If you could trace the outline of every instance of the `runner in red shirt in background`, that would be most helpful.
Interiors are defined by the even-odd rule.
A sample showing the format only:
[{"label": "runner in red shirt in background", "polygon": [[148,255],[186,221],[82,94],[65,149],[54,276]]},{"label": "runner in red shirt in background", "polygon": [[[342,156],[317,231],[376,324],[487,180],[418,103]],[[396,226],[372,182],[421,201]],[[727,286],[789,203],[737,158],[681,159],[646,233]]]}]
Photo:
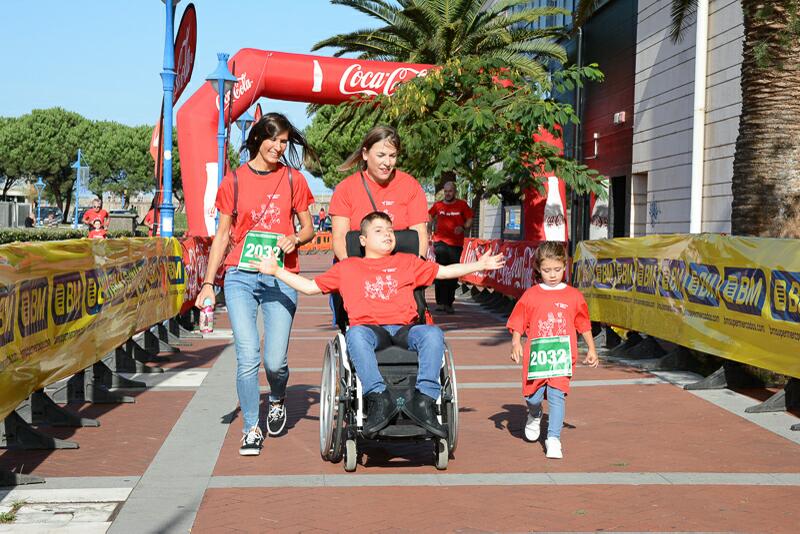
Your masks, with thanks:
[{"label": "runner in red shirt in background", "polygon": [[403,410],[412,420],[436,436],[446,437],[447,430],[438,422],[434,413],[434,404],[440,393],[439,375],[444,351],[444,338],[441,330],[435,325],[417,324],[417,308],[413,293],[416,287],[428,285],[435,279],[456,278],[476,271],[499,269],[504,263],[503,254],[491,256],[487,253],[474,263],[442,266],[407,253],[392,254],[396,244],[391,218],[383,212],[371,212],[364,217],[360,226],[360,241],[365,250],[364,258],[347,258],[335,264],[331,269],[311,280],[278,267],[274,259],[266,257],[256,264],[261,273],[271,275],[307,295],[337,291],[341,294],[351,325],[346,334],[348,352],[361,382],[368,409],[363,431],[368,438],[381,430],[399,410],[378,369],[375,352],[379,340],[374,328],[381,327],[393,336],[404,327],[408,327],[408,349],[418,351],[419,367],[415,393],[410,403],[404,405]]},{"label": "runner in red shirt in background", "polygon": [[[547,458],[563,458],[560,434],[564,418],[565,397],[568,393],[573,368],[577,361],[578,352],[576,330],[581,333],[588,347],[587,356],[583,363],[596,367],[598,363],[587,306],[583,296],[576,288],[568,286],[563,282],[566,266],[566,254],[562,243],[549,241],[541,244],[536,250],[534,261],[543,282],[528,289],[515,306],[506,325],[512,333],[512,348],[511,359],[518,364],[523,359],[523,395],[527,400],[528,414],[524,432],[527,440],[534,442],[539,438],[542,413],[542,402],[546,395],[549,411],[548,431],[545,445]],[[523,350],[521,339],[523,334],[528,338]],[[535,355],[539,358],[531,366],[531,360]],[[531,345],[535,343],[536,350],[532,353]]]},{"label": "runner in red shirt in background", "polygon": [[148,236],[152,237],[154,234],[155,214],[155,210],[152,206],[145,216],[143,220],[143,224],[148,228]]},{"label": "runner in red shirt in background", "polygon": [[344,172],[358,165],[359,170],[346,178],[336,186],[328,209],[332,217],[332,246],[336,258],[341,260],[347,257],[345,239],[348,231],[358,230],[362,219],[369,213],[376,211],[384,212],[392,219],[394,230],[414,229],[419,233],[419,256],[426,257],[428,248],[427,225],[427,201],[423,189],[414,177],[395,168],[396,161],[401,149],[401,139],[393,128],[386,126],[376,126],[367,133],[360,146],[338,169]]},{"label": "runner in red shirt in background", "polygon": [[108,212],[102,208],[102,201],[99,197],[92,200],[92,207],[85,212],[82,218],[82,222],[90,227],[90,230],[95,229],[93,224],[95,219],[99,219],[103,228],[108,229],[109,216]]},{"label": "runner in red shirt in background", "polygon": [[[236,385],[244,425],[239,454],[257,456],[260,452],[264,439],[259,423],[259,402],[260,398],[258,374],[261,363],[261,343],[256,320],[260,308],[264,327],[263,359],[270,388],[267,428],[269,435],[281,434],[286,424],[285,392],[289,376],[287,356],[289,337],[296,309],[297,295],[295,290],[274,277],[262,275],[247,264],[240,264],[240,257],[254,257],[247,250],[268,251],[282,256],[286,269],[295,272],[299,271],[297,248],[314,238],[314,230],[309,207],[314,201],[303,173],[298,170],[302,164],[310,164],[316,156],[301,133],[280,113],[268,113],[252,126],[246,144],[251,160],[225,176],[217,193],[216,204],[219,214],[218,228],[211,247],[204,282],[194,305],[202,308],[206,299],[215,304],[214,280],[220,264],[225,266],[225,298],[234,338],[237,361]],[[293,219],[296,214],[300,222],[301,229],[296,234]],[[303,148],[303,159],[299,156],[297,147]],[[226,255],[230,241],[234,246]]]},{"label": "runner in red shirt in background", "polygon": [[[473,213],[470,207],[464,200],[456,199],[456,190],[454,182],[448,180],[443,187],[443,200],[435,203],[428,212],[431,217],[431,224],[435,229],[433,234],[434,248],[437,264],[448,265],[460,262],[465,234],[472,225]],[[458,284],[458,280],[437,280],[435,286],[437,310],[449,313],[454,313],[453,304]]]},{"label": "runner in red shirt in background", "polygon": [[93,239],[105,239],[107,236],[107,230],[102,227],[102,221],[99,219],[95,219],[92,224],[92,228],[88,234],[88,238]]},{"label": "runner in red shirt in background", "polygon": [[318,231],[322,231],[324,227],[324,223],[327,215],[325,210],[324,207],[320,209],[318,215],[319,219],[318,226]]}]

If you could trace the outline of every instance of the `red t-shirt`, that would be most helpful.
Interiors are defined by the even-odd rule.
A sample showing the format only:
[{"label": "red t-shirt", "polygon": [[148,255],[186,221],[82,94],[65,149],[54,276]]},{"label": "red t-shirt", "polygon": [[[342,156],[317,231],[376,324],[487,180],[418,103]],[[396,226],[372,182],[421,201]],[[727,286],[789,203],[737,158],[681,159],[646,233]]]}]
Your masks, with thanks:
[{"label": "red t-shirt", "polygon": [[440,267],[433,262],[423,260],[413,254],[398,253],[381,258],[368,258],[349,257],[335,264],[331,269],[314,279],[318,287],[325,293],[336,291],[340,293],[351,325],[372,324],[370,325],[411,324],[418,318],[417,307],[413,294],[414,288],[431,285]]},{"label": "red t-shirt", "polygon": [[545,337],[569,335],[572,355],[573,371],[577,360],[577,339],[576,330],[582,333],[591,330],[588,308],[581,292],[570,285],[560,289],[544,289],[537,284],[526,291],[514,307],[506,325],[509,331],[523,333],[527,338],[524,345],[523,386],[523,396],[529,396],[545,384],[567,393],[569,393],[570,377],[557,377],[545,379],[528,380],[527,375],[530,353],[530,340]]},{"label": "red t-shirt", "polygon": [[[247,165],[237,168],[238,182],[238,216],[231,233],[233,247],[226,257],[224,263],[225,267],[238,265],[246,233],[250,230],[265,231],[289,235],[295,234],[292,210],[296,213],[305,212],[314,201],[305,177],[300,171],[292,169],[293,194],[290,190],[287,168],[281,164],[275,171],[265,174],[260,174],[254,171]],[[217,193],[215,206],[222,213],[232,216],[234,209],[234,193],[233,176],[232,172],[225,176]],[[299,267],[296,249],[284,259],[285,268],[292,272],[299,272]]]},{"label": "red t-shirt", "polygon": [[[371,180],[365,171],[364,176],[378,211],[386,213],[392,218],[394,230],[404,230],[416,224],[427,222],[427,201],[423,189],[414,177],[400,170],[395,170],[395,177],[385,185],[380,185]],[[362,218],[375,210],[372,205],[361,178],[361,173],[357,172],[346,178],[336,186],[329,207],[329,213],[333,216],[349,217],[351,230],[359,230]]]},{"label": "red t-shirt", "polygon": [[92,239],[95,238],[106,238],[107,236],[107,231],[104,229],[94,229],[88,232],[88,238]]},{"label": "red t-shirt", "polygon": [[155,209],[150,209],[147,213],[143,221],[146,226],[150,226],[148,230],[148,236],[153,236],[153,227],[155,216]]},{"label": "red t-shirt", "polygon": [[82,218],[82,222],[91,226],[94,220],[97,219],[101,220],[101,224],[105,227],[108,223],[109,213],[105,210],[101,208],[99,211],[95,211],[93,208],[89,208],[84,214]]},{"label": "red t-shirt", "polygon": [[447,203],[443,201],[439,201],[434,204],[429,211],[429,215],[436,220],[436,228],[433,237],[433,241],[440,241],[452,246],[459,247],[463,247],[464,233],[458,234],[454,232],[455,228],[459,226],[463,227],[467,219],[473,218],[473,212],[467,203],[463,200],[459,199],[455,199],[452,203]]}]

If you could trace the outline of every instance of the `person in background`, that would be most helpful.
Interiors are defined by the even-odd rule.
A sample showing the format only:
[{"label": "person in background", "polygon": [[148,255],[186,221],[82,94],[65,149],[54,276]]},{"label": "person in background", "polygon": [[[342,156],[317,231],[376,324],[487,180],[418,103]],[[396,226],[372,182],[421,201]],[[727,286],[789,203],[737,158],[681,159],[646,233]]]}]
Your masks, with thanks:
[{"label": "person in background", "polygon": [[44,225],[48,227],[54,227],[58,225],[58,222],[53,212],[50,212],[44,222]]},{"label": "person in background", "polygon": [[[437,263],[441,265],[460,263],[464,239],[466,233],[472,225],[473,213],[468,204],[463,200],[456,198],[456,190],[454,182],[448,180],[443,187],[443,200],[436,202],[430,209],[431,225],[434,229],[433,235],[434,249]],[[435,296],[438,311],[444,311],[448,313],[454,313],[453,305],[458,282],[454,279],[443,279],[435,281]]]},{"label": "person in background", "polygon": [[318,215],[319,219],[318,226],[318,230],[320,231],[324,230],[325,226],[325,220],[327,215],[326,210],[322,207],[321,207]]},{"label": "person in background", "polygon": [[94,220],[99,219],[103,228],[107,230],[108,228],[109,215],[107,211],[102,208],[102,201],[99,197],[92,200],[92,207],[85,212],[82,219],[82,222],[90,227],[90,230],[94,229]]},{"label": "person in background", "polygon": [[93,239],[103,239],[107,238],[107,230],[102,226],[102,222],[99,218],[92,221],[92,229],[89,231],[88,238]]}]

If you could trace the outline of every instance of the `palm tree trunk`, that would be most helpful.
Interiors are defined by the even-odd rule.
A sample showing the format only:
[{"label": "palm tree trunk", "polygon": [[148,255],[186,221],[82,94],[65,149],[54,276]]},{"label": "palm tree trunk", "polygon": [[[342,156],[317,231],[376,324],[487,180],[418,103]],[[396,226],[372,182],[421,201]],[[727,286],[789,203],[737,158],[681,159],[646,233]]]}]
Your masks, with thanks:
[{"label": "palm tree trunk", "polygon": [[[744,15],[744,38],[741,82],[742,98],[742,110],[735,152],[732,182],[733,201],[731,218],[733,234],[772,237],[800,237],[800,135],[800,44],[790,25],[791,13],[798,9],[798,0],[742,0]],[[765,6],[772,7],[772,12],[765,13]]]}]

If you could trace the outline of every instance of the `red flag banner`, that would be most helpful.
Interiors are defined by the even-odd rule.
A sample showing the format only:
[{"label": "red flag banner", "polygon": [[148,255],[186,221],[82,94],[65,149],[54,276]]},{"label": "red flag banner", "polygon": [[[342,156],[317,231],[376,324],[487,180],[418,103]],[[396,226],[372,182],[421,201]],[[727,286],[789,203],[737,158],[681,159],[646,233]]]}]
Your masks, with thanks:
[{"label": "red flag banner", "polygon": [[499,270],[488,272],[479,272],[460,278],[463,282],[482,287],[487,287],[513,298],[518,298],[537,281],[534,255],[541,241],[517,241],[466,239],[462,253],[461,262],[466,263],[477,261],[479,257],[488,251],[492,254],[502,253],[505,257],[505,266]]},{"label": "red flag banner", "polygon": [[175,70],[176,74],[174,86],[173,99],[173,104],[177,102],[183,91],[188,84],[192,74],[195,57],[197,37],[197,23],[196,12],[194,4],[189,4],[186,8],[183,14],[176,38],[174,51],[175,57]]}]

